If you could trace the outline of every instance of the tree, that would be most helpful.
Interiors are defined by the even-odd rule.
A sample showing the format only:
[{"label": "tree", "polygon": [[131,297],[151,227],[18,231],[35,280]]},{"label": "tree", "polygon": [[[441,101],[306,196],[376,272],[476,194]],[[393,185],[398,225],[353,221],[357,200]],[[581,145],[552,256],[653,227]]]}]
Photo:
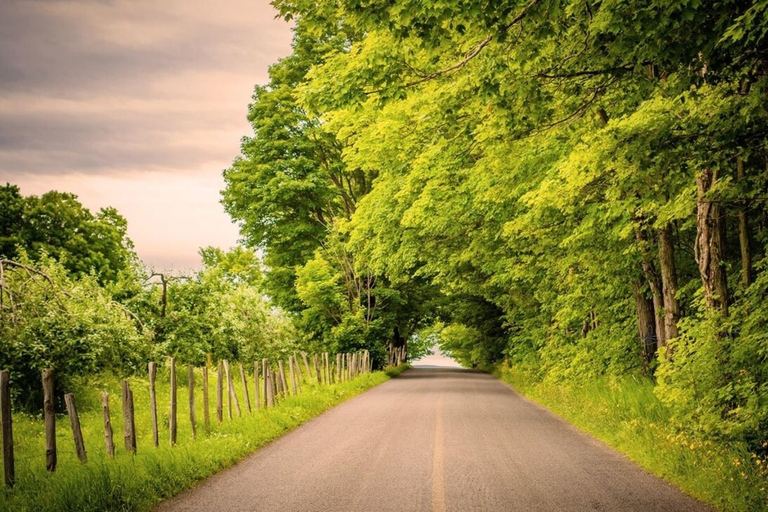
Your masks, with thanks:
[{"label": "tree", "polygon": [[95,216],[78,201],[74,194],[51,191],[39,197],[35,196],[22,197],[17,186],[6,185],[0,193],[0,205],[3,212],[0,222],[0,251],[11,259],[19,257],[19,248],[35,260],[47,254],[59,261],[73,274],[82,275],[94,272],[101,283],[114,282],[120,272],[127,269],[136,258],[132,243],[127,235],[127,221],[113,208],[103,208]]}]

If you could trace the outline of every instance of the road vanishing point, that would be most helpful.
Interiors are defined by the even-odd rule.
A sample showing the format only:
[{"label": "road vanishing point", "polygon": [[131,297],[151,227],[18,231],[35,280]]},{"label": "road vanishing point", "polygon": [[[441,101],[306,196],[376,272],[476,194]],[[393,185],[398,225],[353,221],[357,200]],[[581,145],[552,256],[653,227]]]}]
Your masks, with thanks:
[{"label": "road vanishing point", "polygon": [[254,453],[231,468],[203,481],[196,487],[160,505],[160,512],[203,511],[357,511],[459,511],[638,511],[708,511],[712,510],[525,398],[491,375],[459,368],[449,359],[433,356],[391,380],[328,411]]}]

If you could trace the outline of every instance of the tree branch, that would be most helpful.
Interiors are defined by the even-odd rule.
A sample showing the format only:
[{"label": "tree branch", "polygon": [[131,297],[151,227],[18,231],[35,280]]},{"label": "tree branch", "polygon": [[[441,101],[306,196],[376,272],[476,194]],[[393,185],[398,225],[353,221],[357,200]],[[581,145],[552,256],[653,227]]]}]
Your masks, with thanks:
[{"label": "tree branch", "polygon": [[[429,73],[424,73],[416,71],[413,67],[405,63],[406,66],[422,77],[412,82],[407,83],[402,87],[409,88],[423,83],[438,77],[452,72],[461,68],[480,54],[485,47],[493,40],[494,35],[490,34],[479,43],[461,60],[448,67]],[[502,28],[502,32],[506,32],[510,28],[524,19],[533,7],[537,5],[541,0],[532,0],[515,18]],[[383,92],[386,88],[382,88],[371,91],[364,92],[365,95],[377,94]]]}]

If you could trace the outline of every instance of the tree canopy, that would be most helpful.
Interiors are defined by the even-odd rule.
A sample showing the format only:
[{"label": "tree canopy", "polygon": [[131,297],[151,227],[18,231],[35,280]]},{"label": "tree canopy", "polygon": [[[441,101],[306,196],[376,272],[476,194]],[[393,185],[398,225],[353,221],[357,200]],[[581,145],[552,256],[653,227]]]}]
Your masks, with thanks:
[{"label": "tree canopy", "polygon": [[282,301],[306,320],[302,329],[310,338],[337,341],[351,336],[365,344],[368,317],[383,328],[375,333],[399,345],[430,325],[456,357],[472,366],[505,363],[554,382],[584,379],[603,374],[642,373],[658,378],[657,393],[678,413],[677,420],[710,435],[759,437],[768,427],[768,383],[764,358],[766,338],[755,329],[761,317],[768,219],[767,3],[750,1],[654,2],[559,0],[424,2],[411,0],[361,1],[275,0],[282,17],[295,23],[294,54],[272,67],[270,84],[257,88],[250,110],[255,135],[245,140],[241,157],[225,173],[224,201],[250,245],[265,250],[267,282],[277,283]]},{"label": "tree canopy", "polygon": [[18,186],[7,184],[0,188],[0,256],[15,260],[23,252],[35,259],[48,255],[61,262],[72,273],[83,275],[93,272],[102,283],[115,281],[119,273],[127,269],[136,259],[131,240],[127,237],[127,221],[114,207],[103,208],[95,215],[82,205],[74,194],[51,191],[39,196],[22,196]]}]

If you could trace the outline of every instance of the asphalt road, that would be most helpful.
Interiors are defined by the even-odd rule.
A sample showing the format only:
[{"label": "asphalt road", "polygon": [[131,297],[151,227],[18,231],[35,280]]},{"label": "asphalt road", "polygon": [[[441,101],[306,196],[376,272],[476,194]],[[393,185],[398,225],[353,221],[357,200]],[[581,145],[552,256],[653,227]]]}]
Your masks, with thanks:
[{"label": "asphalt road", "polygon": [[234,466],[158,507],[160,511],[501,511],[700,511],[711,510],[536,405],[529,402],[498,380],[486,374],[453,368],[421,368],[413,369],[321,415]]}]

